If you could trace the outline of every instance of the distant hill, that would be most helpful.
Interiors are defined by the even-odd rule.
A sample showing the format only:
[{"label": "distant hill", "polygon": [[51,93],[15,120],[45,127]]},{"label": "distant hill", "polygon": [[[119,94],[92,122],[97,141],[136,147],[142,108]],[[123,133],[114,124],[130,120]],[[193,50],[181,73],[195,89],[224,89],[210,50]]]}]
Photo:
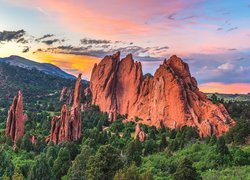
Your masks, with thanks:
[{"label": "distant hill", "polygon": [[18,66],[14,66],[7,63],[0,62],[0,103],[3,105],[9,104],[12,100],[13,96],[17,94],[18,90],[22,90],[24,97],[26,101],[35,101],[40,100],[43,98],[57,94],[56,97],[59,98],[58,95],[63,86],[73,87],[75,80],[73,79],[69,79],[44,73],[43,71],[38,70],[34,68],[30,69],[22,68]]},{"label": "distant hill", "polygon": [[39,71],[43,72],[47,74],[61,77],[69,79],[76,79],[76,77],[63,71],[63,70],[56,66],[52,64],[46,63],[41,63],[37,62],[17,56],[9,56],[11,57],[0,58],[0,62],[2,62],[10,64],[12,66],[16,66],[31,70],[31,69],[35,69]]},{"label": "distant hill", "polygon": [[222,98],[226,101],[249,101],[250,103],[250,93],[246,94],[227,94],[213,93],[206,93],[208,97],[210,97],[214,94],[219,98]]}]

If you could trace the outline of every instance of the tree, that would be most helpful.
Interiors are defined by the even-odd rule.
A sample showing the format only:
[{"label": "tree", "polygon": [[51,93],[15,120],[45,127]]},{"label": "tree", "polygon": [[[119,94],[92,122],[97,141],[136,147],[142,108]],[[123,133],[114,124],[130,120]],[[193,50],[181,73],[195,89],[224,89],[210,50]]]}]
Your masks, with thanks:
[{"label": "tree", "polygon": [[145,141],[144,156],[150,155],[148,154],[151,154],[156,151],[157,147],[157,145],[154,140],[150,139],[151,140],[147,140]]},{"label": "tree", "polygon": [[218,98],[214,93],[211,97],[211,101],[215,104],[219,103],[218,102]]},{"label": "tree", "polygon": [[137,168],[135,164],[136,163],[132,163],[130,166],[130,167],[127,168],[127,167],[118,171],[115,175],[114,178],[114,180],[138,180],[139,178],[139,176],[136,170]]},{"label": "tree", "polygon": [[191,161],[190,161],[186,158],[184,158],[180,163],[177,168],[175,173],[174,174],[174,179],[177,180],[192,180],[201,179],[199,174],[197,173],[195,168],[192,167],[192,165]]},{"label": "tree", "polygon": [[0,151],[0,179],[4,174],[7,177],[11,177],[13,173],[14,169],[14,165],[12,163],[10,159],[6,153],[4,149],[1,148]]},{"label": "tree", "polygon": [[51,168],[48,164],[46,158],[44,154],[40,154],[42,155],[38,155],[35,159],[35,163],[32,166],[30,170],[28,175],[28,179],[45,180],[50,180],[54,179],[54,176],[51,170]]},{"label": "tree", "polygon": [[104,145],[100,147],[95,156],[90,157],[89,162],[88,160],[86,175],[87,175],[87,179],[92,180],[103,180],[112,179],[114,176],[117,170],[121,169],[123,166],[120,155],[117,149],[113,147],[110,145]]},{"label": "tree", "polygon": [[210,137],[209,145],[213,146],[214,145],[216,144],[217,140],[216,135],[212,135],[211,139]]},{"label": "tree", "polygon": [[48,163],[50,166],[51,167],[53,167],[53,164],[57,156],[57,151],[55,146],[50,144],[49,145],[46,152],[46,156]]},{"label": "tree", "polygon": [[12,177],[13,180],[23,180],[24,178],[23,174],[21,173],[19,169],[15,169],[14,172],[13,176]]},{"label": "tree", "polygon": [[73,180],[83,180],[87,179],[86,176],[86,169],[88,161],[92,153],[92,149],[88,146],[83,146],[80,154],[76,156],[75,160],[73,161],[72,165],[69,169],[67,176],[68,179]]},{"label": "tree", "polygon": [[53,168],[53,172],[54,172],[57,179],[59,179],[63,176],[66,175],[69,168],[71,164],[70,155],[70,154],[69,150],[65,147],[61,148],[58,154],[57,158],[54,162]]},{"label": "tree", "polygon": [[226,145],[225,140],[223,136],[221,136],[218,140],[218,142],[216,144],[216,151],[222,155],[228,155],[229,153],[228,147]]},{"label": "tree", "polygon": [[138,143],[137,147],[135,141],[131,141],[127,146],[125,152],[125,154],[127,158],[127,165],[131,164],[134,161],[138,167],[141,163],[141,153],[140,153],[141,151]]},{"label": "tree", "polygon": [[29,151],[33,150],[33,145],[31,141],[30,140],[30,135],[31,134],[27,133],[22,137],[20,147],[22,149],[26,149],[24,150]]},{"label": "tree", "polygon": [[250,164],[249,159],[249,158],[248,154],[239,148],[237,148],[233,155],[233,163],[236,165],[242,166],[244,165],[248,165]]},{"label": "tree", "polygon": [[164,150],[166,148],[168,144],[166,139],[166,135],[164,134],[163,134],[161,139],[160,146],[160,150]]}]

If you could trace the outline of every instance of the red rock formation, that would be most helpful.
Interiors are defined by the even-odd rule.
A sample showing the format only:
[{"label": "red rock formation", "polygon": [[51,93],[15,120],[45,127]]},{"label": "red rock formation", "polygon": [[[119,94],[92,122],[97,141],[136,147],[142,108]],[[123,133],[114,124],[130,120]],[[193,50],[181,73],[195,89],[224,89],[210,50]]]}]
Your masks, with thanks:
[{"label": "red rock formation", "polygon": [[72,89],[71,88],[63,87],[60,94],[60,99],[59,97],[60,102],[66,101],[64,102],[67,104],[71,104],[72,100]]},{"label": "red rock formation", "polygon": [[51,131],[49,136],[46,141],[48,142],[52,141],[56,144],[67,141],[74,141],[79,139],[81,135],[81,85],[81,74],[79,74],[78,78],[75,85],[74,97],[74,101],[70,111],[67,105],[68,104],[64,104],[61,110],[61,112],[60,116],[54,116],[51,123]]},{"label": "red rock formation", "polygon": [[188,65],[176,56],[172,56],[169,60],[165,60],[156,71],[154,76],[146,75],[144,78],[140,62],[134,62],[131,54],[127,55],[124,59],[120,60],[120,53],[110,56],[106,56],[100,63],[95,65],[92,71],[91,80],[92,104],[99,105],[102,111],[110,113],[110,119],[113,120],[116,114],[127,114],[130,121],[138,117],[142,119],[141,123],[158,127],[164,126],[171,128],[179,128],[185,126],[192,126],[197,128],[201,136],[209,136],[213,134],[219,135],[229,130],[230,125],[226,124],[226,119],[233,125],[234,121],[229,115],[222,104],[218,105],[213,104],[206,96],[205,94],[199,91],[195,78],[191,76]]},{"label": "red rock formation", "polygon": [[147,136],[143,130],[141,130],[140,125],[138,122],[135,128],[135,134],[134,139],[136,139],[138,137],[141,142],[145,141],[147,137]]},{"label": "red rock formation", "polygon": [[23,97],[21,91],[19,91],[17,96],[14,97],[12,104],[9,109],[8,111],[8,115],[6,125],[5,135],[9,137],[13,140],[14,144],[15,145],[18,139],[20,139],[24,134],[24,126],[26,119],[27,121],[27,116],[28,115],[24,114],[23,105]]}]

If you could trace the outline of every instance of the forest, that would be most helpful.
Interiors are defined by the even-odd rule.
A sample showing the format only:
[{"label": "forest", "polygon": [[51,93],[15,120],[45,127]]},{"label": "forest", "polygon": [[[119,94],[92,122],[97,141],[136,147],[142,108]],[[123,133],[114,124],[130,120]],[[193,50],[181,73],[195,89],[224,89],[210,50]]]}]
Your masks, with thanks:
[{"label": "forest", "polygon": [[[7,108],[2,107],[0,113],[0,160],[0,178],[5,179],[89,179],[95,180],[108,179],[113,179],[117,180],[126,179],[145,179],[149,180],[154,179],[174,179],[178,180],[185,179],[248,179],[250,168],[250,148],[249,144],[250,122],[250,102],[229,101],[225,101],[214,95],[210,98],[215,103],[223,102],[228,111],[236,121],[236,125],[230,129],[230,131],[218,138],[215,136],[204,138],[200,138],[195,128],[185,127],[178,129],[158,128],[141,125],[141,128],[148,136],[146,141],[140,142],[138,138],[134,139],[135,126],[135,122],[129,122],[123,123],[122,120],[127,117],[119,115],[116,121],[112,123],[108,121],[108,114],[100,111],[98,106],[92,106],[88,109],[82,112],[82,138],[74,142],[67,142],[56,145],[51,142],[47,145],[44,140],[50,133],[51,119],[54,114],[59,114],[62,103],[59,102],[58,97],[50,98],[51,103],[45,103],[48,101],[31,101],[25,110],[29,117],[25,125],[25,135],[17,142],[15,150],[13,147],[13,142],[4,136]],[[33,145],[30,140],[31,135],[37,136],[37,142]],[[84,97],[82,101],[90,101],[92,97]]]}]

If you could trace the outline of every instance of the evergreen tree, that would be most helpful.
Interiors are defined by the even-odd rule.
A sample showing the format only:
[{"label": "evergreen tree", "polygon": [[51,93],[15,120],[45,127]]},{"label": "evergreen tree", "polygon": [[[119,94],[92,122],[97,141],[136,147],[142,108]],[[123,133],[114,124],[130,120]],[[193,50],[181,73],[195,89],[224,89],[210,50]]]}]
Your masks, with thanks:
[{"label": "evergreen tree", "polygon": [[127,167],[118,171],[117,172],[114,177],[113,180],[138,180],[139,178],[139,176],[136,170],[137,170],[137,168],[135,164],[136,163],[132,163],[130,166],[130,167],[127,168]]},{"label": "evergreen tree", "polygon": [[63,176],[66,175],[69,168],[71,164],[70,155],[70,154],[69,150],[65,147],[61,148],[58,154],[57,158],[54,162],[53,168],[53,172],[54,172],[57,179],[59,179]]},{"label": "evergreen tree", "polygon": [[28,179],[45,180],[53,180],[54,178],[54,176],[51,170],[51,168],[48,164],[46,158],[44,154],[41,154],[35,158],[35,163],[32,165],[28,175]]},{"label": "evergreen tree", "polygon": [[210,137],[209,145],[213,146],[214,145],[216,144],[217,140],[216,135],[212,135],[211,139]]},{"label": "evergreen tree", "polygon": [[184,158],[180,163],[177,168],[175,173],[174,174],[174,180],[195,180],[200,179],[200,175],[196,172],[195,168],[192,167],[192,163],[186,158]]},{"label": "evergreen tree", "polygon": [[125,152],[127,159],[127,165],[131,164],[134,161],[138,167],[141,163],[141,159],[140,146],[138,142],[137,147],[135,141],[131,141],[127,146]]},{"label": "evergreen tree", "polygon": [[92,153],[92,149],[88,146],[83,146],[80,154],[76,156],[75,160],[73,161],[72,165],[69,169],[67,176],[68,179],[73,180],[83,180],[87,179],[85,173],[88,161]]},{"label": "evergreen tree", "polygon": [[223,136],[221,136],[218,140],[218,142],[216,144],[216,148],[217,152],[221,154],[222,155],[228,155],[229,153],[228,147],[226,145],[225,140]]},{"label": "evergreen tree", "polygon": [[163,134],[161,139],[160,146],[160,150],[164,150],[166,148],[168,144],[166,139],[166,135],[164,134]]},{"label": "evergreen tree", "polygon": [[121,169],[123,166],[120,155],[117,149],[116,149],[110,145],[105,145],[100,147],[95,156],[90,157],[89,161],[88,161],[86,174],[88,180],[108,180],[113,178],[117,170]]},{"label": "evergreen tree", "polygon": [[30,134],[28,133],[26,133],[22,138],[20,146],[21,149],[25,149],[25,150],[29,151],[33,150],[33,145],[31,141],[30,140]]}]

